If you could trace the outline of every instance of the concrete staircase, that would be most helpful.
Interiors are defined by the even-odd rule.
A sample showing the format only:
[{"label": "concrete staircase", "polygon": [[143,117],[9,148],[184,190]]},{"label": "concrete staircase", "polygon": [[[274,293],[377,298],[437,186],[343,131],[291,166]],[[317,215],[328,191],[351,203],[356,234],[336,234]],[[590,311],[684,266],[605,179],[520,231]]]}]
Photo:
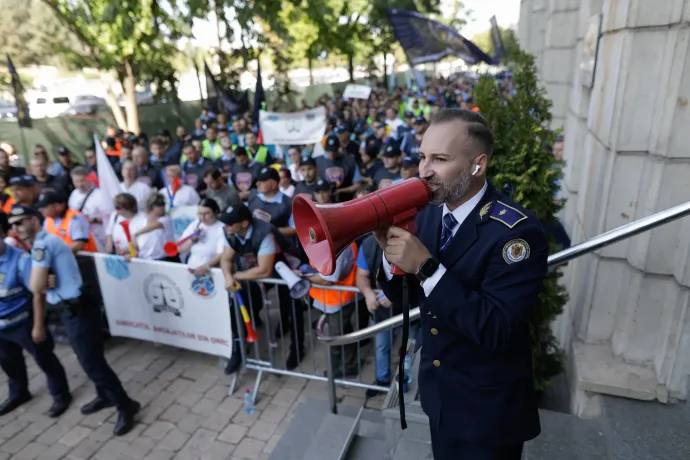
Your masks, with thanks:
[{"label": "concrete staircase", "polygon": [[[665,404],[605,396],[602,417],[596,420],[581,419],[567,412],[568,404],[565,377],[555,379],[553,388],[542,402],[540,414],[542,432],[540,436],[525,445],[522,460],[690,460],[690,437],[687,432],[690,425],[690,407],[687,403]],[[310,399],[303,402],[272,454],[269,460],[428,460],[432,459],[428,421],[418,401],[416,384],[412,381],[405,396],[407,428],[403,433],[400,427],[397,390],[397,385],[392,385],[381,410],[338,405],[338,415],[330,414],[326,401]],[[415,367],[413,363],[413,375],[417,375]]]}]

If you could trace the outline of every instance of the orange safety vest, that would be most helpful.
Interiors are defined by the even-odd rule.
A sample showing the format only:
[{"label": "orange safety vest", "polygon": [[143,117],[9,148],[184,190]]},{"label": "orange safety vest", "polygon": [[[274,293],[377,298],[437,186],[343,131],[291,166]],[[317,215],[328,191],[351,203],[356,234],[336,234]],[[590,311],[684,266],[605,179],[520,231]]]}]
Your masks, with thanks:
[{"label": "orange safety vest", "polygon": [[[356,292],[340,291],[326,288],[312,287],[309,292],[311,298],[318,301],[327,306],[342,306],[354,300],[356,296]],[[356,263],[358,252],[357,245],[353,242],[350,246],[353,252],[353,266],[351,271],[345,279],[334,283],[335,285],[352,287],[356,286],[356,277],[357,267]]]},{"label": "orange safety vest", "polygon": [[12,197],[10,196],[7,200],[2,207],[2,212],[3,212],[8,215],[10,214],[12,206],[16,204],[16,200]]},{"label": "orange safety vest", "polygon": [[[56,228],[54,219],[50,217],[46,217],[45,226],[48,233],[55,235],[62,239],[69,247],[73,242],[69,233],[69,228],[72,218],[76,215],[80,215],[83,213],[70,208],[67,211],[58,228]],[[89,238],[83,249],[86,252],[98,252],[98,249],[92,234],[89,230]]]}]

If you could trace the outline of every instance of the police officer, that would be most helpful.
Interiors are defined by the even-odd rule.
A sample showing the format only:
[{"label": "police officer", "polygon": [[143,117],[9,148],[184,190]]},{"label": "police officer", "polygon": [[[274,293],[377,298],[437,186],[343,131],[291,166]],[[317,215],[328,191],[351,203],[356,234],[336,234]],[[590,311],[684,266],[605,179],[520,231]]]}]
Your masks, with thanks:
[{"label": "police officer", "polygon": [[460,109],[446,109],[436,114],[422,141],[420,177],[428,182],[432,191],[432,204],[418,214],[416,235],[395,227],[374,234],[385,253],[378,279],[387,297],[395,304],[402,304],[402,276],[389,277],[391,262],[409,274],[410,304],[417,298],[421,304],[421,325],[416,344],[422,347],[418,381],[422,407],[429,418],[434,460],[520,460],[525,441],[535,438],[541,432],[533,381],[530,320],[547,272],[548,242],[538,218],[490,186],[485,175],[493,146],[493,137],[488,122],[478,113]]},{"label": "police officer", "polygon": [[185,144],[183,151],[186,159],[182,166],[185,184],[191,186],[199,193],[203,195],[207,186],[203,179],[205,170],[212,164],[211,160],[204,158],[191,141]]},{"label": "police officer", "polygon": [[337,135],[329,135],[326,140],[326,155],[315,159],[319,176],[323,180],[327,181],[334,184],[337,201],[341,202],[346,201],[351,199],[358,188],[361,181],[360,174],[355,159],[352,155],[344,154],[341,149],[341,145]]},{"label": "police officer", "polygon": [[295,186],[295,190],[293,196],[303,193],[310,195],[314,200],[314,193],[316,185],[319,180],[315,161],[311,158],[309,158],[300,162],[299,170],[304,180],[299,182]]},{"label": "police officer", "polygon": [[271,223],[283,234],[291,237],[296,236],[296,232],[294,228],[294,221],[292,217],[292,199],[279,190],[280,175],[278,171],[271,167],[264,167],[259,173],[256,179],[256,190],[253,190],[248,201],[247,205],[252,212],[253,217]]},{"label": "police officer", "polygon": [[[48,388],[54,401],[47,413],[48,417],[57,417],[67,410],[72,400],[64,368],[54,353],[54,342],[52,336],[47,332],[45,341],[37,344],[32,339],[32,297],[30,289],[31,263],[31,254],[8,245],[3,240],[9,227],[7,216],[3,212],[0,216],[0,365],[8,376],[9,392],[8,398],[0,405],[0,415],[5,415],[30,400],[27,371],[22,350],[26,350],[35,360],[37,364],[46,375]],[[14,222],[12,214],[9,221]]]},{"label": "police officer", "polygon": [[260,163],[252,162],[248,153],[244,147],[237,147],[234,152],[235,156],[235,160],[230,169],[230,178],[235,187],[240,193],[240,197],[245,201],[249,198],[251,189],[258,173],[264,166],[264,165]]},{"label": "police officer", "polygon": [[[217,219],[225,225],[226,243],[221,259],[221,267],[225,276],[226,290],[235,291],[236,282],[243,282],[278,276],[274,271],[274,266],[277,261],[283,260],[294,266],[299,264],[300,253],[290,239],[277,230],[275,226],[258,218],[253,217],[250,209],[244,205],[237,207],[229,208]],[[298,366],[304,355],[304,333],[303,310],[301,302],[292,302],[288,288],[284,285],[278,285],[279,306],[281,314],[282,331],[290,330],[291,340],[286,366],[289,371]],[[257,291],[255,283],[249,283],[251,303],[256,311],[260,311],[261,294]],[[232,373],[240,366],[239,355],[235,349],[230,362],[226,368],[226,372]]]},{"label": "police officer", "polygon": [[383,167],[378,169],[373,177],[373,181],[377,189],[382,189],[387,187],[401,178],[400,174],[401,152],[396,143],[392,143],[387,145],[382,155]]},{"label": "police officer", "polygon": [[[120,381],[105,359],[100,326],[100,310],[93,304],[82,300],[82,278],[74,255],[71,250],[60,238],[41,229],[40,218],[32,208],[18,207],[12,211],[13,225],[22,239],[33,242],[32,258],[31,289],[33,293],[33,323],[32,338],[37,345],[48,340],[45,324],[46,302],[57,311],[82,368],[96,386],[97,398],[80,408],[83,414],[91,414],[108,407],[117,406],[118,416],[113,433],[118,436],[128,433],[134,425],[134,418],[140,407],[139,403],[129,398]],[[56,287],[48,290],[48,276],[51,271],[56,276]]]},{"label": "police officer", "polygon": [[62,239],[71,249],[75,254],[81,251],[94,252],[98,251],[94,238],[90,231],[87,218],[80,212],[67,207],[67,201],[65,196],[53,191],[44,191],[39,198],[35,206],[45,216],[44,229],[48,232]]}]

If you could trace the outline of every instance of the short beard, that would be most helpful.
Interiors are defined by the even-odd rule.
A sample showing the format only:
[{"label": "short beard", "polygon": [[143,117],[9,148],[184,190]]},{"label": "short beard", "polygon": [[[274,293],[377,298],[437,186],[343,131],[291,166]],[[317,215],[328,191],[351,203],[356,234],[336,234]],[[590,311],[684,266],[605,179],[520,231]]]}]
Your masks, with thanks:
[{"label": "short beard", "polygon": [[461,171],[454,182],[447,184],[445,183],[433,181],[429,184],[440,185],[432,194],[431,204],[440,205],[446,203],[454,203],[458,202],[466,195],[469,190],[471,181],[471,175],[468,168]]}]

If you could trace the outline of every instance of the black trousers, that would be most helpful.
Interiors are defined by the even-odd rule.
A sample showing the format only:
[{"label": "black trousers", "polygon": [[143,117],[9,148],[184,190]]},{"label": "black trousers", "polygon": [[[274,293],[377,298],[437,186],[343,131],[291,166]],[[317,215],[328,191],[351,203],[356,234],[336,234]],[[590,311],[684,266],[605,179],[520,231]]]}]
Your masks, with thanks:
[{"label": "black trousers", "polygon": [[130,407],[131,401],[124,389],[119,379],[107,362],[104,353],[103,338],[101,333],[100,312],[99,306],[87,303],[81,299],[72,302],[70,307],[59,310],[60,321],[64,326],[71,345],[83,370],[94,384],[99,397],[105,400],[114,402],[119,409],[126,409]]},{"label": "black trousers", "polygon": [[521,460],[523,447],[523,443],[505,446],[498,446],[473,444],[441,435],[436,427],[432,424],[430,427],[433,455],[435,460]]},{"label": "black trousers", "polygon": [[37,364],[46,375],[48,388],[51,395],[56,400],[65,398],[69,396],[69,388],[64,368],[54,353],[54,343],[52,335],[47,330],[47,339],[38,345],[33,340],[31,334],[33,324],[30,318],[0,331],[0,366],[8,376],[9,394],[10,399],[17,398],[29,392],[27,370],[23,354],[24,349],[35,359]]}]

